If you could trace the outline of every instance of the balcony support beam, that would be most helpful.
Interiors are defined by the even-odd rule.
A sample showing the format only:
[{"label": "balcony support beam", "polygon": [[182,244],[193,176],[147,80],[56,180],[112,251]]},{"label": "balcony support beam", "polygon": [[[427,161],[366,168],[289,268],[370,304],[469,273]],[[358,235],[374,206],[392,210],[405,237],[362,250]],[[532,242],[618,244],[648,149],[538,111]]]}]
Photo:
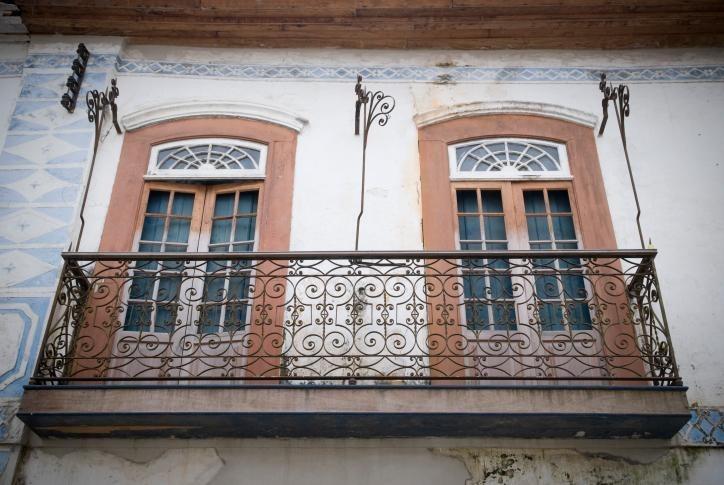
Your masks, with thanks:
[{"label": "balcony support beam", "polygon": [[473,387],[453,386],[287,386],[275,384],[248,386],[210,386],[132,385],[119,387],[82,385],[54,387],[28,385],[18,416],[38,434],[45,437],[126,437],[169,436],[192,438],[219,437],[361,437],[477,436],[535,438],[671,438],[689,418],[684,387],[543,385],[527,386],[494,385]]}]

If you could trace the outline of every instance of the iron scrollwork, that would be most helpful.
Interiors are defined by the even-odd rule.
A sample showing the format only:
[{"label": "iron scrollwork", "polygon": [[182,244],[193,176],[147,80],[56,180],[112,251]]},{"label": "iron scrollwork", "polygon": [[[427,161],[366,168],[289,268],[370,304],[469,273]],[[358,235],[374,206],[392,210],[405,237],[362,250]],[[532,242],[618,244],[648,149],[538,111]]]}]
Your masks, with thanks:
[{"label": "iron scrollwork", "polygon": [[111,108],[112,122],[117,134],[123,134],[117,118],[117,109],[116,100],[119,95],[119,90],[117,86],[117,81],[115,78],[111,80],[111,86],[103,92],[96,90],[87,91],[86,95],[87,115],[89,122],[94,123],[94,138],[93,153],[89,171],[88,180],[85,185],[79,217],[81,222],[79,231],[74,248],[78,249],[82,237],[85,224],[84,211],[87,200],[88,192],[93,173],[104,120],[107,108]]},{"label": "iron scrollwork", "polygon": [[358,215],[356,223],[355,246],[355,251],[359,250],[359,237],[361,220],[364,212],[366,171],[366,152],[369,132],[372,125],[376,123],[379,126],[385,126],[389,121],[391,112],[395,109],[395,99],[381,91],[377,91],[373,92],[366,89],[362,84],[362,76],[358,75],[357,82],[355,86],[355,93],[357,97],[355,104],[355,135],[359,135],[362,127],[363,146],[362,157],[362,169],[360,199],[360,211]]},{"label": "iron scrollwork", "polygon": [[71,68],[73,73],[68,77],[66,82],[67,92],[63,94],[60,103],[69,113],[73,113],[75,108],[87,65],[90,53],[84,44],[80,43],[76,51],[77,57],[73,61]]},{"label": "iron scrollwork", "polygon": [[81,381],[113,383],[151,381],[160,386],[184,380],[243,384],[252,381],[313,385],[347,382],[422,385],[436,380],[467,385],[489,382],[574,382],[593,385],[632,382],[681,386],[652,261],[655,250],[605,251],[509,251],[293,253],[64,253],[65,265],[32,382],[45,385]]},{"label": "iron scrollwork", "polygon": [[640,240],[641,247],[645,249],[645,243],[640,221],[641,215],[641,209],[631,164],[627,147],[627,139],[625,127],[625,120],[630,114],[630,92],[628,86],[623,84],[614,87],[612,83],[606,81],[606,74],[602,73],[600,77],[599,89],[603,95],[602,104],[603,115],[601,125],[599,129],[598,135],[602,136],[605,130],[608,119],[608,106],[611,101],[614,105],[614,110],[622,142],[624,152],[637,211],[636,218],[636,222]]}]

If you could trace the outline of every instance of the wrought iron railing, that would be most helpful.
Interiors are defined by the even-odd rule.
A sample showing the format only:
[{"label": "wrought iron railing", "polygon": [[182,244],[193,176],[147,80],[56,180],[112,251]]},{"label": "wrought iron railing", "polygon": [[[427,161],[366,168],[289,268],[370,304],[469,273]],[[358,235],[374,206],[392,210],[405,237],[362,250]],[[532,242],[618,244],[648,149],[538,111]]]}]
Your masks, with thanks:
[{"label": "wrought iron railing", "polygon": [[538,381],[598,384],[614,383],[680,385],[653,260],[655,250],[609,251],[565,251],[285,253],[68,253],[33,379],[34,384],[145,382],[160,385],[199,380],[241,384],[266,381],[281,384],[480,384],[531,383]]}]

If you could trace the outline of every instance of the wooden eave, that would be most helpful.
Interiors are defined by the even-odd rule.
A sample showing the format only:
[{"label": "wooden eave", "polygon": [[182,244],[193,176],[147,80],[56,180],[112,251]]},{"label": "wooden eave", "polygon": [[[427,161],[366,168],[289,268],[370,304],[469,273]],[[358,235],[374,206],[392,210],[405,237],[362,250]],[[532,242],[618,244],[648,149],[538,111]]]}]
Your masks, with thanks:
[{"label": "wooden eave", "polygon": [[724,45],[724,2],[720,0],[344,0],[266,0],[262,1],[234,0],[88,0],[14,0],[20,9],[23,22],[31,34],[94,35],[125,36],[132,42],[181,45],[267,47],[416,48],[499,49],[544,48],[621,48],[719,46]]}]

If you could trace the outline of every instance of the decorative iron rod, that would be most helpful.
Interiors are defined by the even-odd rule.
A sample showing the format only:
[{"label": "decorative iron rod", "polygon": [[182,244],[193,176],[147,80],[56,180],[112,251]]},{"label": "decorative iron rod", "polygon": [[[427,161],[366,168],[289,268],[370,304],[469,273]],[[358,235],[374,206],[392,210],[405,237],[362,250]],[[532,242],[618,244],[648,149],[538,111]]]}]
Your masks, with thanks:
[{"label": "decorative iron rod", "polygon": [[89,189],[93,174],[100,137],[107,106],[111,108],[112,120],[114,126],[117,134],[123,134],[117,119],[117,106],[115,101],[119,94],[116,79],[112,79],[110,88],[107,88],[105,92],[100,92],[97,90],[87,91],[86,96],[87,112],[89,122],[94,123],[95,133],[92,158],[87,181],[85,185],[79,216],[81,223],[75,246],[76,251],[79,248],[85,224],[84,212],[87,200]]},{"label": "decorative iron rod", "polygon": [[611,100],[614,104],[614,109],[621,138],[631,184],[637,210],[636,218],[636,222],[640,239],[641,247],[645,249],[645,243],[640,221],[641,213],[641,209],[631,164],[627,147],[627,141],[625,127],[625,120],[630,114],[629,98],[630,97],[628,85],[620,84],[616,87],[606,81],[606,74],[602,72],[599,88],[603,95],[602,105],[603,113],[603,118],[598,135],[602,136],[606,126],[608,118],[608,105]]},{"label": "decorative iron rod", "polygon": [[375,120],[379,126],[385,126],[389,120],[390,114],[395,106],[395,101],[393,97],[385,94],[381,91],[372,92],[365,89],[362,85],[362,76],[358,75],[355,91],[357,97],[355,105],[355,135],[360,135],[360,115],[362,115],[363,149],[362,154],[362,166],[360,200],[360,211],[358,215],[356,223],[355,246],[355,251],[359,251],[359,237],[361,220],[364,212],[365,196],[366,168],[366,152],[369,132],[370,128]]}]

